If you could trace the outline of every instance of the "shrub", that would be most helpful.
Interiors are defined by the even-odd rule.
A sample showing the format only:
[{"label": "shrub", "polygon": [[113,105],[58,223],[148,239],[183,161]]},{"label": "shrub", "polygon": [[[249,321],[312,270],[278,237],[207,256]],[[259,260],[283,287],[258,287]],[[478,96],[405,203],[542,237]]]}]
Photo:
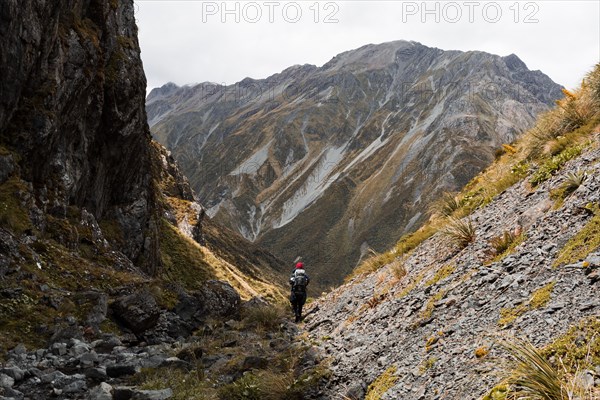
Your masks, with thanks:
[{"label": "shrub", "polygon": [[467,245],[475,240],[476,234],[475,227],[474,227],[470,218],[463,220],[451,218],[449,223],[443,231],[442,230],[443,235],[447,236],[452,242],[462,248],[466,247]]}]

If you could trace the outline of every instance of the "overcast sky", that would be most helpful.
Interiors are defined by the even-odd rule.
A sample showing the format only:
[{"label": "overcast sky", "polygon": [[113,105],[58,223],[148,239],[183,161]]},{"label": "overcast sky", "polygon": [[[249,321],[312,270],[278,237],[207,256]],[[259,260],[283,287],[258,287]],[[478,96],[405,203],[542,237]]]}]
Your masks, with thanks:
[{"label": "overcast sky", "polygon": [[556,82],[570,88],[577,87],[585,73],[600,61],[600,0],[582,1],[553,0],[541,1],[356,1],[252,1],[136,0],[136,16],[140,30],[140,40],[149,89],[171,82],[181,85],[208,81],[231,85],[246,77],[264,78],[295,64],[309,63],[321,66],[338,53],[370,43],[379,43],[401,39],[417,41],[425,45],[446,50],[480,50],[504,56],[514,52],[532,69],[540,69]]}]

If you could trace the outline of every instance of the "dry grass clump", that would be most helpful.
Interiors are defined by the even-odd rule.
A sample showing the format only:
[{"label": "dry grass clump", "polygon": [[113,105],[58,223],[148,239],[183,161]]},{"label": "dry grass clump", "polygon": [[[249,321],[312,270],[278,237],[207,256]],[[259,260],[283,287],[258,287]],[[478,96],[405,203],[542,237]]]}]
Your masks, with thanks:
[{"label": "dry grass clump", "polygon": [[459,219],[451,218],[448,224],[442,231],[443,235],[450,239],[450,241],[459,247],[462,248],[466,247],[467,245],[475,240],[476,236],[476,231],[471,219],[469,218],[463,219]]},{"label": "dry grass clump", "polygon": [[489,243],[491,247],[490,260],[492,262],[497,262],[501,260],[510,253],[520,244],[526,239],[526,235],[519,225],[516,229],[504,231],[501,235],[492,238]]},{"label": "dry grass clump", "polygon": [[585,383],[581,378],[579,371],[570,371],[564,365],[558,368],[552,365],[545,356],[543,351],[539,350],[527,341],[510,339],[499,342],[501,346],[508,351],[512,359],[509,368],[507,383],[509,385],[506,398],[511,399],[552,400],[593,400],[598,398],[599,391],[593,387],[586,387]]},{"label": "dry grass clump", "polygon": [[253,329],[259,331],[275,331],[279,329],[281,323],[285,316],[285,311],[280,307],[269,305],[254,307],[244,309],[242,315],[242,325],[247,329]]}]

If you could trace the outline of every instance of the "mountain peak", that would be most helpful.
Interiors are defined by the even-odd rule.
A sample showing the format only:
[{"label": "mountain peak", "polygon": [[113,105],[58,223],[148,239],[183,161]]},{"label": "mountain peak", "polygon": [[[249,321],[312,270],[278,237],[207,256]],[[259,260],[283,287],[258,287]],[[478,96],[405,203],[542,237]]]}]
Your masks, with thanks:
[{"label": "mountain peak", "polygon": [[509,55],[502,58],[504,61],[507,67],[512,71],[524,71],[528,70],[528,69],[526,65],[518,56],[513,53]]},{"label": "mountain peak", "polygon": [[358,67],[359,70],[368,69],[379,69],[396,62],[396,54],[400,51],[407,51],[411,53],[419,48],[428,48],[417,42],[402,40],[396,41],[387,42],[376,44],[368,44],[355,49],[344,52],[337,55],[324,65],[322,69],[333,70],[341,70],[348,69],[353,70]]}]

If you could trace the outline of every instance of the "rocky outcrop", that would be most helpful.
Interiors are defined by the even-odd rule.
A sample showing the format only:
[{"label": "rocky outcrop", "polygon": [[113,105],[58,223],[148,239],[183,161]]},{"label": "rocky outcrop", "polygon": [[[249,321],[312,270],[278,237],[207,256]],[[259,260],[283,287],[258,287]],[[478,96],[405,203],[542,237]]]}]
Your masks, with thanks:
[{"label": "rocky outcrop", "polygon": [[[556,266],[554,261],[567,242],[589,222],[593,215],[587,207],[600,201],[600,150],[593,146],[578,158],[567,163],[558,174],[532,190],[527,179],[501,193],[488,205],[475,211],[471,217],[476,230],[476,240],[461,250],[455,248],[439,233],[424,242],[412,252],[369,276],[356,278],[317,301],[306,327],[313,339],[320,341],[325,355],[333,358],[333,377],[322,398],[348,397],[361,400],[371,384],[386,371],[392,383],[381,392],[383,399],[479,399],[498,383],[506,355],[497,344],[500,338],[525,337],[538,347],[550,344],[572,327],[588,318],[599,316],[598,282],[594,275],[600,268],[598,249],[575,263]],[[525,240],[500,261],[490,262],[490,240],[518,227],[525,233]],[[569,173],[588,171],[588,179],[558,208],[550,198],[550,191],[561,186]],[[394,271],[402,266],[408,271],[405,277]],[[587,339],[577,336],[577,347]],[[559,368],[563,368],[555,357],[552,362]]]},{"label": "rocky outcrop", "polygon": [[[0,74],[4,77],[0,85],[0,135],[3,145],[11,152],[19,154],[18,168],[21,177],[31,183],[38,212],[64,218],[70,205],[85,208],[98,220],[116,219],[128,239],[120,248],[127,257],[143,265],[148,272],[155,273],[159,262],[152,219],[156,208],[156,194],[152,185],[150,143],[144,104],[146,81],[141,61],[132,1],[87,0],[66,0],[48,2],[36,1],[25,4],[10,0],[0,4],[1,33],[0,50]],[[45,226],[35,226],[42,231]]]},{"label": "rocky outcrop", "polygon": [[340,54],[320,68],[308,65],[294,66],[263,80],[246,79],[234,85],[220,86],[208,83],[177,88],[172,83],[151,92],[147,99],[149,119],[154,137],[172,151],[211,217],[285,259],[292,260],[301,255],[312,269],[315,283],[327,287],[339,281],[370,248],[380,252],[387,249],[403,234],[416,229],[427,217],[427,206],[443,192],[458,190],[494,159],[494,153],[504,143],[510,143],[535,120],[536,115],[562,96],[560,87],[539,71],[532,71],[515,55],[501,57],[481,52],[444,51],[412,42],[398,41],[366,46]]}]

